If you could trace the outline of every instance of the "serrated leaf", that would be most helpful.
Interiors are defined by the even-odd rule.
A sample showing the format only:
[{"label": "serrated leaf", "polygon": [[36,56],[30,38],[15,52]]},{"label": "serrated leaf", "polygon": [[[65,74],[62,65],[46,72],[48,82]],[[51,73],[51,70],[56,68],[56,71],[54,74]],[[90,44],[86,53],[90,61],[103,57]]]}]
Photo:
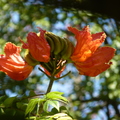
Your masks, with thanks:
[{"label": "serrated leaf", "polygon": [[48,112],[49,102],[49,100],[47,101],[43,104],[43,110],[46,112]]},{"label": "serrated leaf", "polygon": [[8,107],[12,106],[13,103],[16,98],[17,97],[11,97],[9,98],[8,98],[2,103],[6,106],[4,107]]},{"label": "serrated leaf", "polygon": [[27,114],[32,112],[37,104],[38,104],[39,100],[39,98],[34,98],[36,99],[31,99],[29,103],[28,104],[27,108],[25,112],[25,115],[27,115]]},{"label": "serrated leaf", "polygon": [[65,97],[61,96],[56,96],[56,100],[63,101],[61,102],[68,103],[68,101]]},{"label": "serrated leaf", "polygon": [[52,94],[63,95],[64,93],[63,92],[53,91],[54,92],[49,92],[46,96],[49,98]]},{"label": "serrated leaf", "polygon": [[41,99],[39,99],[39,105],[43,103],[43,102],[47,100],[43,98]]},{"label": "serrated leaf", "polygon": [[59,111],[59,108],[60,106],[58,101],[53,101],[49,100],[49,104],[54,107]]},{"label": "serrated leaf", "polygon": [[54,107],[59,111],[59,102],[57,101],[48,100],[44,103],[43,108],[43,110],[46,112],[48,112],[49,105],[53,106]]},{"label": "serrated leaf", "polygon": [[67,103],[68,101],[65,97],[61,96],[63,94],[60,92],[51,92],[46,95],[47,99],[56,100],[63,101],[61,102]]}]

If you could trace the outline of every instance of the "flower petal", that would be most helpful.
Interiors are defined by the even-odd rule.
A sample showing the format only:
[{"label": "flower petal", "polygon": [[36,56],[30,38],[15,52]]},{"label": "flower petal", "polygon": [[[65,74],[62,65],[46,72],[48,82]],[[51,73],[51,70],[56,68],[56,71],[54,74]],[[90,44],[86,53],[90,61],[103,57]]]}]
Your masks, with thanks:
[{"label": "flower petal", "polygon": [[82,62],[84,61],[91,56],[102,43],[102,41],[103,43],[106,37],[105,33],[103,32],[98,33],[94,34],[91,35],[90,31],[88,26],[87,26],[85,27],[84,27],[82,31],[80,31],[77,29],[76,28],[68,27],[69,30],[75,34],[75,39],[76,37],[77,42],[76,46],[72,55],[71,58],[74,62]]},{"label": "flower petal", "polygon": [[98,49],[97,50],[91,57],[90,57],[85,61],[83,62],[79,62],[75,63],[75,64],[81,75],[85,75],[93,77],[96,76],[109,68],[112,63],[113,62],[108,62],[113,58],[115,51],[115,49],[110,47],[102,47]]},{"label": "flower petal", "polygon": [[39,36],[35,33],[34,32],[30,32],[27,37],[27,43],[22,42],[23,44],[22,48],[23,47],[25,49],[29,49],[30,53],[31,53],[32,57],[38,61],[43,62],[48,62],[50,59],[50,47],[47,41],[44,36],[44,33],[47,31],[45,31],[40,28],[39,27],[40,32],[40,36]]},{"label": "flower petal", "polygon": [[24,61],[20,55],[20,47],[16,46],[13,44],[9,42],[10,43],[6,43],[4,50],[4,51],[6,55],[0,55],[0,71],[1,71],[5,72],[8,76],[15,80],[19,80],[18,81],[26,79],[31,72],[33,68],[33,67],[29,65]]}]

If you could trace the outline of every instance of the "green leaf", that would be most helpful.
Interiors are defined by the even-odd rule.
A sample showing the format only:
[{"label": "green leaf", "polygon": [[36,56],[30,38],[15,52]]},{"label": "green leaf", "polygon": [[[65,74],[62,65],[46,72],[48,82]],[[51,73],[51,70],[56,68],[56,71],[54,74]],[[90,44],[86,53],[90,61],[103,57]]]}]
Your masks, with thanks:
[{"label": "green leaf", "polygon": [[[26,116],[27,114],[32,112],[37,104],[39,104],[40,107],[40,103],[41,104],[46,100],[44,98],[40,99],[41,98],[36,98],[32,99],[29,101],[25,114]],[[38,109],[39,109],[39,108],[38,107]]]},{"label": "green leaf", "polygon": [[48,112],[49,105],[53,106],[54,107],[59,111],[59,102],[58,101],[48,100],[44,103],[43,108],[43,110],[47,112]]},{"label": "green leaf", "polygon": [[64,94],[61,92],[51,92],[46,95],[47,99],[56,100],[63,101],[61,102],[67,103],[69,101],[64,97],[60,95]]},{"label": "green leaf", "polygon": [[59,111],[59,108],[60,106],[58,101],[49,100],[49,104],[54,107]]},{"label": "green leaf", "polygon": [[40,99],[39,100],[39,105],[43,103],[43,102],[47,100],[44,98]]},{"label": "green leaf", "polygon": [[64,113],[56,113],[58,114],[54,114],[54,115],[50,117],[57,120],[72,120],[72,118],[66,114]]},{"label": "green leaf", "polygon": [[63,92],[53,91],[54,92],[49,92],[47,95],[48,99],[49,97],[50,95],[51,97],[51,94],[63,95],[64,93]]},{"label": "green leaf", "polygon": [[49,100],[47,101],[43,104],[43,110],[46,112],[48,112],[49,102]]},{"label": "green leaf", "polygon": [[11,107],[13,103],[16,98],[17,97],[9,97],[11,98],[7,98],[3,103],[5,106],[6,107]]},{"label": "green leaf", "polygon": [[31,99],[29,103],[28,104],[27,108],[25,112],[25,115],[27,115],[27,114],[32,112],[33,111],[35,107],[38,103],[40,101],[39,98],[34,98],[36,99]]}]

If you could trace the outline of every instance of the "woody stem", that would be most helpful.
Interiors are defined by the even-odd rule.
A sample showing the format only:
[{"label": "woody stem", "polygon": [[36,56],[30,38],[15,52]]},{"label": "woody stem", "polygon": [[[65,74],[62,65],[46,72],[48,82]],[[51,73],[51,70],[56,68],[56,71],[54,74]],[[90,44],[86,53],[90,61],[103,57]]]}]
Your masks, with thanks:
[{"label": "woody stem", "polygon": [[51,76],[50,79],[49,86],[48,86],[46,94],[50,92],[51,91],[54,80],[54,76]]}]

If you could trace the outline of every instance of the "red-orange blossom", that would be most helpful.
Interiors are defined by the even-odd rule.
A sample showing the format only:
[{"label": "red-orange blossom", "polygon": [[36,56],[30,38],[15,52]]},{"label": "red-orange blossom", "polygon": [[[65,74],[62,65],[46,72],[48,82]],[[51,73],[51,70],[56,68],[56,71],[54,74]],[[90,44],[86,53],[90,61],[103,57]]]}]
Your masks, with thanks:
[{"label": "red-orange blossom", "polygon": [[0,55],[0,71],[1,71],[5,72],[8,76],[15,80],[19,80],[18,81],[26,79],[33,69],[33,67],[29,65],[28,64],[28,63],[24,61],[20,55],[20,47],[17,46],[9,42],[7,43],[6,44],[4,48],[5,55]]},{"label": "red-orange blossom", "polygon": [[24,43],[21,39],[21,41],[23,44],[23,46],[21,46],[25,49],[28,49],[30,53],[34,59],[40,62],[48,62],[50,59],[50,47],[47,41],[48,40],[46,40],[44,35],[46,31],[41,29],[41,27],[40,29],[39,27],[40,35],[35,34],[37,33],[32,32],[28,33],[27,39],[27,43]]},{"label": "red-orange blossom", "polygon": [[68,27],[69,31],[70,31],[75,34],[75,37],[77,41],[77,43],[75,47],[74,51],[71,57],[71,58],[74,63],[76,67],[79,71],[81,75],[85,75],[93,77],[96,76],[109,68],[112,63],[113,62],[108,62],[113,58],[115,51],[115,49],[111,47],[99,47],[104,41],[106,37],[105,33],[103,32],[98,33],[94,34],[91,34],[88,26],[85,26],[82,31],[80,31],[77,29],[72,27]]}]

